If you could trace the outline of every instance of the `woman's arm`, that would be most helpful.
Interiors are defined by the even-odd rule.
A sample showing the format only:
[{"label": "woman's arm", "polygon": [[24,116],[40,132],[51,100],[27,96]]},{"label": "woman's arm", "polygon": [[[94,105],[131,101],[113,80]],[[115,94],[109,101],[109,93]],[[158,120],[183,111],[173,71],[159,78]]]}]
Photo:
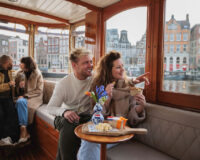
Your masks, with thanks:
[{"label": "woman's arm", "polygon": [[40,74],[37,78],[36,80],[35,78],[35,82],[36,84],[37,82],[36,87],[34,90],[30,91],[24,95],[27,96],[29,98],[38,96],[43,92],[43,88],[44,84],[42,75]]},{"label": "woman's arm", "polygon": [[106,89],[106,91],[108,95],[108,99],[105,101],[104,106],[104,107],[106,111],[106,114],[109,110],[109,106],[112,98],[112,94],[113,90],[115,84],[113,83],[111,83],[107,85],[105,91]]},{"label": "woman's arm", "polygon": [[131,97],[130,101],[134,102],[136,102],[132,104],[130,110],[128,114],[129,125],[132,127],[135,127],[136,125],[144,120],[146,116],[145,109],[144,109],[146,102],[144,95],[136,95],[133,100],[133,97]]},{"label": "woman's arm", "polygon": [[144,107],[146,103],[146,101],[144,95],[137,95],[135,96],[136,104],[137,104],[135,109],[138,114],[142,113],[144,109]]}]

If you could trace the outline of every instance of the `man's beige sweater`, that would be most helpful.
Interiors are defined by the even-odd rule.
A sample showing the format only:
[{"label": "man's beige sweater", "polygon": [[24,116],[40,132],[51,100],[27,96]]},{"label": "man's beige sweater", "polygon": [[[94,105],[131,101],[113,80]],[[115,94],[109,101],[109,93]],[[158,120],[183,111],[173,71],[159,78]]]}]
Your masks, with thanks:
[{"label": "man's beige sweater", "polygon": [[[75,111],[79,114],[84,112],[89,113],[89,112],[91,105],[90,97],[86,96],[85,93],[85,92],[90,90],[90,88],[92,81],[92,76],[84,80],[80,80],[76,78],[74,74],[73,73],[67,76],[62,79],[57,83],[52,96],[48,104],[48,110],[50,114],[55,115],[62,115],[62,114],[66,109],[69,110]],[[61,107],[64,103],[65,107]]]}]

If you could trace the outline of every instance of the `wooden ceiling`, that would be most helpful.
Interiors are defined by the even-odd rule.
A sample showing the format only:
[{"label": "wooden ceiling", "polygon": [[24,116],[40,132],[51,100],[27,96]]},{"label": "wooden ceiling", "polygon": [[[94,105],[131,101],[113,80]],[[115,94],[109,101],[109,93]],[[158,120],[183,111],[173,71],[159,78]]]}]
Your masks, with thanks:
[{"label": "wooden ceiling", "polygon": [[32,24],[43,26],[55,27],[56,26],[61,27],[68,26],[69,24],[78,22],[84,20],[86,14],[92,11],[99,12],[101,12],[103,8],[110,6],[120,1],[121,0],[17,0],[17,2],[12,2],[9,0],[0,0],[0,20],[6,20],[9,22]]}]

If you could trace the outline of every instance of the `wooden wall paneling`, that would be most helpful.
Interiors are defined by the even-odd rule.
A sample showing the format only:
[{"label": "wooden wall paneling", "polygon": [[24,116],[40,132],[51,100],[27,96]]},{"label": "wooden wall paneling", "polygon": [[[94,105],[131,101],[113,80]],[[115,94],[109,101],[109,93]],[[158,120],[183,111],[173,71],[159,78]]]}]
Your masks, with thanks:
[{"label": "wooden wall paneling", "polygon": [[54,160],[56,157],[57,151],[58,139],[59,135],[58,131],[57,131],[51,126],[47,123],[38,117],[36,116],[35,120],[35,124],[34,133],[35,133],[34,140],[36,143],[38,148],[39,146],[47,157],[48,156],[49,159]]},{"label": "wooden wall paneling", "polygon": [[94,64],[96,64],[102,55],[103,55],[102,50],[103,36],[103,19],[102,12],[91,12],[86,15],[85,26],[86,27],[85,31],[85,35],[86,39],[85,43],[88,44],[94,45]]}]

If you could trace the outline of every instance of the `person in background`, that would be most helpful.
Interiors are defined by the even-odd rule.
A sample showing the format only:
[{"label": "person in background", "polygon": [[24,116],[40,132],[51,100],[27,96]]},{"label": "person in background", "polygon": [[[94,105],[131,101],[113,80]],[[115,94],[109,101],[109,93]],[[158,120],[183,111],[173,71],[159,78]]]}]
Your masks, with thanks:
[{"label": "person in background", "polygon": [[[128,119],[128,126],[135,127],[139,123],[145,119],[145,111],[144,109],[146,101],[145,102],[145,97],[141,94],[133,96],[130,93],[130,87],[133,86],[132,81],[128,80],[126,76],[123,64],[120,53],[116,51],[111,51],[102,58],[98,64],[95,73],[94,79],[90,90],[95,92],[97,86],[104,85],[106,89],[107,95],[108,93],[108,98],[104,104],[103,108],[104,114],[110,116],[110,115],[115,116],[122,116]],[[88,142],[89,141],[82,140],[78,155],[78,160],[100,160],[100,144]],[[109,149],[112,145],[107,145]]]},{"label": "person in background", "polygon": [[12,64],[12,58],[6,55],[2,55],[0,58],[0,137],[1,141],[0,145],[8,145],[13,143],[17,141],[19,137],[19,131],[17,114],[16,109],[15,109],[13,100],[15,83],[12,76],[12,72],[11,70],[13,65]]},{"label": "person in background", "polygon": [[42,75],[33,59],[30,57],[23,57],[20,61],[20,70],[17,72],[15,81],[16,83],[16,94],[17,98],[16,105],[17,110],[19,119],[20,131],[20,137],[19,142],[23,142],[27,140],[30,136],[27,130],[27,126],[28,124],[32,124],[33,122],[35,111],[43,102],[42,97],[43,99],[43,85],[44,87],[43,79]]}]

